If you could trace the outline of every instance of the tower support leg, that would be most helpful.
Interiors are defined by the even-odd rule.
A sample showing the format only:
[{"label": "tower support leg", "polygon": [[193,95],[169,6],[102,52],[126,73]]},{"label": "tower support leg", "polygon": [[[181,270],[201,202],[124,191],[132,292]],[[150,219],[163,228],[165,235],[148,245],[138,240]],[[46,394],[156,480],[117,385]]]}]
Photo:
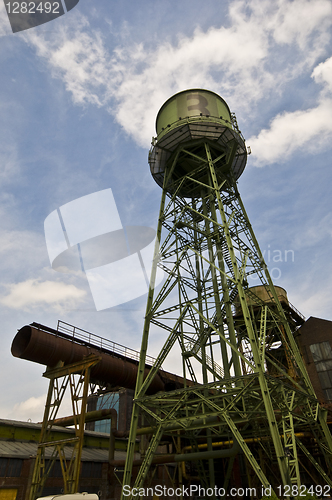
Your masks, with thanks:
[{"label": "tower support leg", "polygon": [[[100,361],[100,357],[96,355],[91,355],[81,362],[59,366],[55,368],[48,368],[44,374],[50,380],[44,415],[34,468],[30,492],[29,500],[34,500],[42,495],[42,491],[56,459],[59,459],[61,467],[65,494],[78,492],[80,470],[82,449],[84,437],[84,426],[90,376],[90,369]],[[51,431],[59,409],[68,388],[69,387],[74,419],[75,437],[55,441],[51,439]]]}]

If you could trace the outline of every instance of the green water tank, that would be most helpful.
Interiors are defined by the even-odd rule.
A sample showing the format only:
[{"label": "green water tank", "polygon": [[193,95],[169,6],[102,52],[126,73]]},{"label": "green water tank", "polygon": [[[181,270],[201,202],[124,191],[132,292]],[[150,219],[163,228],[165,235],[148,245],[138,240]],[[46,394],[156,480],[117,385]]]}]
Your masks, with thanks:
[{"label": "green water tank", "polygon": [[197,117],[205,117],[217,123],[223,122],[227,127],[232,128],[231,119],[231,113],[227,104],[222,98],[215,93],[207,90],[199,89],[193,89],[180,92],[176,94],[166,101],[158,113],[156,121],[156,132],[159,139],[163,132],[175,127],[179,126],[189,118]]},{"label": "green water tank", "polygon": [[166,187],[170,193],[177,192],[179,196],[190,198],[200,196],[203,185],[208,183],[207,170],[200,167],[200,158],[205,157],[205,148],[204,144],[208,143],[213,155],[214,165],[219,184],[225,179],[229,182],[236,182],[246,166],[247,152],[244,139],[237,126],[236,118],[231,112],[226,102],[218,95],[211,91],[203,89],[190,89],[175,94],[164,103],[157,116],[156,123],[157,137],[153,139],[152,148],[149,154],[150,173],[161,188],[164,184],[165,173],[176,155],[176,165],[172,167],[172,175]]}]

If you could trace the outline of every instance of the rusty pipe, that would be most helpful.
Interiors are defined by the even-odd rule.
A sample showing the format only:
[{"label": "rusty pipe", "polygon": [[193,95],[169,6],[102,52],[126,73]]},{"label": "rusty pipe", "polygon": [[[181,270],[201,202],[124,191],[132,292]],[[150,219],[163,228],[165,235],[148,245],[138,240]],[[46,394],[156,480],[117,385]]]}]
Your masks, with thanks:
[{"label": "rusty pipe", "polygon": [[[162,464],[176,462],[192,461],[212,459],[226,458],[234,456],[239,452],[241,448],[237,441],[234,440],[232,448],[229,449],[188,453],[175,454],[163,455],[155,456],[152,461],[152,464]],[[118,467],[123,467],[125,464],[125,460],[114,460],[109,463],[113,466]],[[143,463],[143,459],[138,459],[133,461],[133,466],[139,466]]]},{"label": "rusty pipe", "polygon": [[[115,452],[115,437],[122,437],[122,432],[117,431],[117,411],[113,408],[109,409],[105,409],[88,412],[85,415],[85,423],[89,422],[93,422],[101,420],[110,419],[111,421],[110,437],[109,448],[109,461],[110,465],[114,460]],[[78,417],[70,416],[59,418],[54,420],[53,424],[58,426],[65,427],[75,425],[75,421]]]},{"label": "rusty pipe", "polygon": [[[52,367],[56,366],[59,361],[63,361],[65,365],[68,364],[81,361],[87,356],[92,353],[97,354],[101,357],[101,361],[91,369],[91,380],[98,383],[106,383],[131,389],[135,389],[138,367],[137,363],[130,360],[120,358],[98,350],[98,349],[75,342],[37,328],[31,325],[26,325],[18,331],[12,343],[11,351],[13,356],[23,359],[32,361],[40,364]],[[154,394],[157,392],[165,390],[165,384],[159,374],[156,374],[147,391],[147,394]],[[145,378],[147,375],[150,368],[145,368]]]},{"label": "rusty pipe", "polygon": [[[108,419],[117,418],[117,414],[114,418],[114,411],[116,413],[116,409],[110,408],[112,409],[104,409],[87,412],[85,414],[85,423],[98,421]],[[55,425],[64,427],[71,426],[75,424],[75,418],[72,414],[71,416],[63,417],[55,419],[53,423]]]},{"label": "rusty pipe", "polygon": [[[85,417],[85,423],[98,421],[107,419],[111,419],[111,431],[114,437],[120,438],[127,437],[125,434],[129,435],[129,431],[117,431],[117,411],[113,408],[109,409],[104,409],[86,412]],[[54,420],[53,424],[58,426],[65,427],[71,426],[75,424],[74,416],[62,417]]]}]

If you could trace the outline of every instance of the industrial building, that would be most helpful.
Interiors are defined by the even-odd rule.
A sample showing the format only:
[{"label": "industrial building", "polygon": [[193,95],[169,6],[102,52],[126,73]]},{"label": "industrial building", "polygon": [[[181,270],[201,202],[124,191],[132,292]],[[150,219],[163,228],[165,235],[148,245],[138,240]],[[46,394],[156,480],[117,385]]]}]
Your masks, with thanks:
[{"label": "industrial building", "polygon": [[[29,495],[34,465],[41,428],[41,424],[4,420],[0,420],[0,500],[25,500]],[[102,492],[106,498],[110,490],[108,461],[109,447],[109,437],[104,434],[86,431],[85,433],[80,474],[80,490],[92,493]],[[56,461],[44,488],[43,495],[63,493],[63,482],[60,462]],[[74,430],[60,428],[53,428],[52,439],[57,440],[74,435]],[[123,442],[122,449],[116,451],[116,458],[125,458],[125,446]],[[51,458],[50,452],[47,458]]]},{"label": "industrial building", "polygon": [[306,366],[308,373],[318,399],[325,407],[331,410],[332,400],[332,321],[322,319],[313,317],[310,317],[301,327],[298,331],[298,341]]}]

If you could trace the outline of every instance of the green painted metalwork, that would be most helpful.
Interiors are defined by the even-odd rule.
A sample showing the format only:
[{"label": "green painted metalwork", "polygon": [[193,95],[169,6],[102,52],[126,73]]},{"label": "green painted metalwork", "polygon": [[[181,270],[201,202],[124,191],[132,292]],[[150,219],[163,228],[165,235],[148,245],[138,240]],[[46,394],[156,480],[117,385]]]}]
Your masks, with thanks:
[{"label": "green painted metalwork", "polygon": [[[100,361],[100,356],[91,354],[83,361],[64,366],[63,365],[53,368],[48,368],[44,374],[50,380],[41,432],[29,495],[29,500],[34,500],[42,495],[43,488],[56,459],[59,457],[63,479],[64,493],[77,493],[81,461],[81,457],[84,438],[84,425],[90,377],[90,369]],[[51,431],[59,409],[68,388],[70,393],[74,419],[75,437],[68,437],[55,441],[51,440]],[[65,454],[65,446],[72,449],[69,461]],[[51,449],[51,458],[46,460],[46,448]]]},{"label": "green painted metalwork", "polygon": [[[320,482],[326,482],[332,463],[332,442],[329,430],[313,390],[294,337],[298,324],[280,302],[237,189],[237,180],[244,168],[246,157],[244,142],[235,120],[227,125],[207,112],[205,118],[192,116],[186,123],[174,123],[167,131],[163,130],[154,142],[149,158],[152,175],[163,188],[157,233],[160,248],[156,247],[145,318],[137,383],[123,484],[130,486],[139,418],[144,416],[144,421],[154,431],[135,482],[135,487],[143,486],[161,441],[188,443],[194,453],[198,448],[198,443],[204,441],[210,453],[215,441],[228,440],[233,436],[239,444],[245,457],[248,474],[257,486],[272,487],[272,496],[276,497],[277,485],[304,485],[305,473],[304,461],[309,469],[313,464]],[[146,392],[153,377],[171,353],[173,361],[178,356],[178,364],[175,369],[194,384],[148,396]],[[213,487],[215,482],[232,486],[232,468],[237,459],[223,459],[225,472],[220,479],[220,461],[211,459],[198,462],[197,471],[203,483]],[[164,336],[165,342],[148,376],[143,380],[149,332]],[[166,277],[161,289],[154,290],[157,264],[165,273]],[[171,98],[163,107],[160,116],[174,113],[174,103]],[[320,464],[311,454],[312,445],[320,454]],[[265,301],[256,293],[258,284],[264,289]],[[181,107],[186,99],[186,92],[181,93]]]}]

